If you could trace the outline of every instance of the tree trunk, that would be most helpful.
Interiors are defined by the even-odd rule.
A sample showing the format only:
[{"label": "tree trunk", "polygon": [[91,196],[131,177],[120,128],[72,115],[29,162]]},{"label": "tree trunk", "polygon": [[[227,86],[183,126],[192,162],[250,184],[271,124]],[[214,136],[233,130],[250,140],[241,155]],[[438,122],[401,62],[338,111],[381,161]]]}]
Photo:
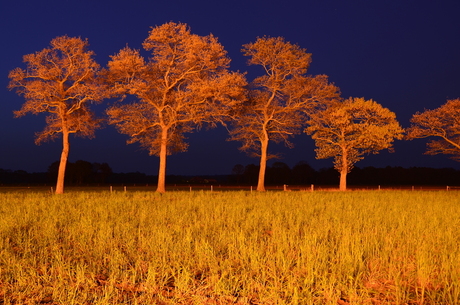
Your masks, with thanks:
[{"label": "tree trunk", "polygon": [[347,172],[346,168],[344,169],[342,169],[340,173],[340,188],[339,186],[340,191],[346,191],[347,187],[346,176],[347,178]]},{"label": "tree trunk", "polygon": [[168,131],[165,127],[162,131],[160,153],[159,155],[160,159],[158,178],[157,189],[156,191],[160,193],[164,193],[166,192],[165,187],[166,167],[167,149],[167,143]]},{"label": "tree trunk", "polygon": [[55,193],[58,194],[63,194],[64,192],[64,183],[66,167],[69,153],[69,132],[65,129],[67,128],[63,128],[62,136],[63,138],[63,148],[61,154],[60,162],[58,172],[58,174]]},{"label": "tree trunk", "polygon": [[268,141],[268,136],[262,141],[261,142],[261,153],[260,164],[258,180],[257,191],[265,191],[264,183],[265,181],[266,166],[267,162]]},{"label": "tree trunk", "polygon": [[343,148],[342,157],[342,166],[340,170],[340,181],[339,190],[342,191],[346,191],[347,187],[346,176],[347,178],[348,168],[347,153]]}]

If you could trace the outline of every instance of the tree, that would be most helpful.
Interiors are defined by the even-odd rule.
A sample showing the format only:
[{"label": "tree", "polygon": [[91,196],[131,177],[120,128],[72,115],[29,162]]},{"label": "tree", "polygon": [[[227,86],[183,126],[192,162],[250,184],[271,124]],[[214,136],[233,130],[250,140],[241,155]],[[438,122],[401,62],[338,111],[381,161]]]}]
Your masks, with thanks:
[{"label": "tree", "polygon": [[427,149],[426,153],[431,155],[440,154],[446,154],[451,155],[454,160],[460,161],[460,99],[456,99],[454,100],[448,100],[445,104],[434,110],[426,110],[422,113],[418,112],[411,118],[411,127],[407,129],[406,139],[413,140],[411,139],[419,138],[436,137],[436,140],[431,140],[427,144]]},{"label": "tree", "polygon": [[113,172],[111,168],[108,164],[109,163],[99,163],[95,162],[97,163],[92,163],[92,170],[94,177],[95,182],[100,183],[106,183],[106,178],[113,174]]},{"label": "tree", "polygon": [[237,164],[233,167],[232,171],[232,175],[236,177],[236,183],[239,184],[242,176],[244,173],[245,168],[244,167],[242,164]]},{"label": "tree", "polygon": [[292,169],[292,179],[295,181],[292,183],[304,185],[311,184],[313,183],[316,173],[315,169],[312,168],[308,163],[304,161],[299,161]]},{"label": "tree", "polygon": [[249,164],[245,166],[245,167],[243,175],[245,182],[246,183],[251,185],[252,187],[257,180],[259,170],[259,166],[258,166],[254,164]]},{"label": "tree", "polygon": [[338,88],[328,82],[327,76],[321,75],[313,77],[305,75],[311,61],[311,55],[297,45],[291,44],[280,37],[276,38],[266,37],[258,38],[256,42],[244,45],[242,50],[245,56],[249,57],[248,65],[260,65],[265,70],[265,75],[258,77],[250,84],[249,99],[234,122],[234,128],[230,131],[231,140],[237,140],[243,143],[240,149],[260,158],[260,168],[259,172],[257,190],[264,191],[265,176],[267,160],[277,156],[268,154],[268,146],[270,141],[283,142],[289,147],[294,147],[288,138],[299,133],[306,118],[304,114],[314,111],[318,104],[326,103],[339,97]]},{"label": "tree", "polygon": [[213,35],[199,36],[191,33],[189,27],[185,24],[172,22],[153,28],[143,44],[145,50],[152,51],[152,56],[146,61],[138,51],[127,47],[112,57],[109,63],[109,74],[118,93],[132,95],[138,99],[129,104],[116,105],[108,109],[109,123],[116,125],[120,132],[129,135],[128,143],[139,142],[143,147],[148,149],[150,154],[159,156],[160,160],[157,191],[165,193],[166,157],[174,152],[187,150],[187,145],[184,141],[184,133],[190,132],[206,123],[211,127],[224,120],[229,111],[244,98],[245,77],[241,74],[228,72],[230,60],[223,47]]},{"label": "tree", "polygon": [[82,160],[77,160],[73,165],[74,183],[78,185],[83,185],[81,184],[86,183],[90,182],[93,174],[92,169],[93,166],[90,162]]},{"label": "tree", "polygon": [[340,190],[346,190],[346,177],[353,167],[355,163],[364,158],[364,154],[377,154],[380,150],[387,149],[392,150],[392,144],[395,139],[402,139],[403,131],[396,119],[395,114],[388,109],[371,100],[364,100],[364,98],[349,98],[342,103],[338,103],[324,110],[313,114],[307,122],[308,126],[305,130],[307,134],[311,135],[314,140],[317,147],[316,151],[318,159],[334,157],[334,161],[335,169],[340,172]]},{"label": "tree", "polygon": [[79,38],[63,36],[54,39],[50,42],[51,47],[35,53],[24,56],[24,61],[27,65],[27,69],[16,68],[9,73],[10,82],[9,89],[16,89],[19,95],[23,95],[26,100],[21,109],[15,112],[16,118],[29,113],[36,114],[44,112],[50,113],[46,118],[47,125],[44,130],[36,134],[36,145],[48,140],[55,139],[58,135],[62,135],[63,146],[60,159],[56,190],[57,195],[64,192],[64,179],[69,150],[69,135],[74,134],[84,137],[94,137],[94,132],[100,125],[100,121],[95,118],[89,107],[89,103],[102,101],[107,95],[103,82],[99,81],[99,66],[93,58],[95,53],[88,50],[88,42]]},{"label": "tree", "polygon": [[268,184],[277,185],[290,184],[291,182],[292,176],[292,172],[290,168],[286,163],[277,161],[272,164],[272,166],[267,167],[266,183]]}]

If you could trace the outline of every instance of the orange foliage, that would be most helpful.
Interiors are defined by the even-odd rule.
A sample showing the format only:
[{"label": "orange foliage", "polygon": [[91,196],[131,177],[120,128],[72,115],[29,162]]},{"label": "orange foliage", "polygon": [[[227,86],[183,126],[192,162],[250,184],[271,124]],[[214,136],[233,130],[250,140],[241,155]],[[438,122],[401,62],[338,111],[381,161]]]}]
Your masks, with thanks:
[{"label": "orange foliage", "polygon": [[109,74],[117,93],[135,96],[137,101],[127,104],[116,105],[107,110],[111,124],[115,124],[121,133],[127,134],[130,138],[129,143],[138,142],[152,154],[160,157],[158,192],[165,192],[164,184],[166,165],[166,155],[178,151],[184,151],[187,147],[183,134],[200,127],[205,123],[212,127],[218,122],[223,122],[230,111],[244,99],[245,78],[242,74],[229,72],[228,68],[230,61],[223,47],[213,35],[201,36],[192,34],[186,24],[169,23],[153,28],[143,44],[144,49],[152,52],[152,56],[146,61],[138,51],[126,48],[114,55],[109,63]]},{"label": "orange foliage", "polygon": [[453,100],[450,100],[446,103],[438,108],[433,110],[426,110],[422,113],[418,112],[412,117],[411,121],[412,125],[407,131],[406,138],[410,140],[417,138],[436,137],[439,139],[435,140],[431,140],[427,144],[427,154],[445,154],[452,155],[453,159],[460,161],[460,99]]},{"label": "orange foliage", "polygon": [[324,110],[312,114],[307,122],[309,126],[304,130],[307,134],[311,135],[314,140],[317,147],[316,151],[318,159],[334,157],[335,167],[341,174],[340,190],[346,190],[346,174],[351,171],[355,163],[364,158],[364,154],[377,154],[380,150],[387,149],[391,150],[394,139],[402,139],[403,135],[403,130],[396,119],[396,115],[388,109],[371,100],[364,100],[364,98],[350,98],[341,103],[337,103]]},{"label": "orange foliage", "polygon": [[250,84],[249,99],[245,106],[237,113],[234,128],[231,132],[231,140],[237,140],[243,143],[241,150],[250,152],[255,155],[260,157],[260,165],[259,180],[257,189],[263,192],[266,163],[267,159],[275,156],[267,154],[269,141],[284,142],[288,147],[292,147],[289,137],[299,133],[304,122],[307,114],[339,97],[338,88],[328,82],[327,76],[323,75],[315,76],[309,76],[305,75],[311,61],[311,55],[297,45],[291,44],[280,37],[276,38],[266,37],[258,38],[256,42],[244,45],[242,51],[249,59],[248,64],[253,65],[260,65],[265,72],[263,76],[258,77]]},{"label": "orange foliage", "polygon": [[18,117],[30,113],[37,114],[43,112],[49,113],[46,119],[47,125],[42,132],[37,133],[36,144],[55,138],[62,133],[63,149],[62,153],[56,193],[63,193],[65,166],[67,160],[69,148],[68,138],[71,133],[81,136],[94,137],[94,131],[100,124],[88,107],[89,103],[102,101],[108,94],[106,87],[99,77],[99,66],[93,58],[95,53],[88,50],[88,41],[77,38],[62,36],[51,40],[51,47],[35,53],[24,56],[24,61],[27,65],[27,69],[16,68],[9,73],[10,82],[8,87],[15,90],[27,100],[15,114]]}]

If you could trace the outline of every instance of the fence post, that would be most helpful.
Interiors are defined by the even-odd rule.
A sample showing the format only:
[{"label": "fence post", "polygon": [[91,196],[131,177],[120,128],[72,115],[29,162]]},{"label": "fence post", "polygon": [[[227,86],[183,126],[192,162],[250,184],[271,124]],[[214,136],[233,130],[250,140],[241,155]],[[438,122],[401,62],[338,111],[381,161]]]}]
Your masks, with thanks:
[{"label": "fence post", "polygon": [[311,184],[311,190],[313,193],[314,189],[314,184]]}]

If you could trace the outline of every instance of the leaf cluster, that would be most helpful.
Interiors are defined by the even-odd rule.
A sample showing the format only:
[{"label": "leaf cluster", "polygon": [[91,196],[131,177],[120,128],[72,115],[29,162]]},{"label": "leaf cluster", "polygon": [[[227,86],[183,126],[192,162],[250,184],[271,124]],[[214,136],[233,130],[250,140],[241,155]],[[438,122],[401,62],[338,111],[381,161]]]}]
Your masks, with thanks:
[{"label": "leaf cluster", "polygon": [[241,150],[250,152],[254,155],[258,155],[262,143],[270,140],[276,142],[283,142],[289,147],[294,147],[289,138],[299,133],[309,112],[315,111],[317,107],[322,107],[339,97],[339,89],[328,81],[326,75],[313,76],[305,75],[311,61],[311,55],[297,45],[287,42],[281,37],[261,37],[254,43],[246,44],[242,51],[244,55],[249,57],[248,64],[253,65],[261,65],[265,74],[254,79],[248,87],[248,101],[241,107],[238,119],[234,121],[234,127],[231,131],[231,140],[237,140],[243,143]]},{"label": "leaf cluster", "polygon": [[[403,135],[403,130],[397,121],[394,113],[372,100],[366,100],[363,98],[350,98],[342,102],[334,105],[322,111],[312,114],[307,122],[308,126],[304,131],[315,139],[317,158],[320,159],[335,157],[335,166],[339,171],[345,168],[350,171],[355,163],[362,159],[365,154],[376,154],[381,150],[385,149],[392,150],[392,144],[395,139],[402,139]],[[343,164],[345,154],[346,164]]]},{"label": "leaf cluster", "polygon": [[406,139],[411,140],[417,138],[437,137],[437,140],[432,139],[427,144],[427,154],[435,155],[441,153],[451,155],[453,159],[460,161],[460,99],[448,100],[445,104],[434,110],[426,110],[422,113],[418,112],[411,118],[411,127],[407,129]]},{"label": "leaf cluster", "polygon": [[127,47],[112,57],[108,65],[108,74],[118,94],[135,96],[137,100],[130,104],[116,105],[108,109],[109,122],[116,125],[121,132],[130,136],[129,143],[138,142],[149,149],[151,154],[159,154],[160,144],[167,141],[168,153],[185,150],[188,146],[183,142],[184,134],[207,123],[211,128],[218,122],[223,122],[228,114],[244,97],[243,87],[247,84],[242,74],[227,71],[230,60],[222,46],[213,35],[199,36],[191,33],[186,24],[170,22],[161,26],[153,28],[143,44],[144,49],[151,52],[151,58],[144,59],[138,50],[133,50]]},{"label": "leaf cluster", "polygon": [[16,68],[9,73],[10,82],[8,88],[14,89],[27,100],[20,110],[14,112],[17,118],[28,113],[37,114],[43,112],[48,112],[47,125],[42,132],[37,133],[36,143],[55,138],[64,129],[70,133],[76,133],[81,136],[93,136],[94,130],[100,126],[100,120],[97,120],[88,108],[88,103],[99,102],[107,96],[107,87],[99,78],[100,67],[93,58],[95,53],[88,50],[88,42],[79,38],[64,36],[52,39],[50,47],[38,52],[24,56],[24,62],[28,65],[26,69]]}]

